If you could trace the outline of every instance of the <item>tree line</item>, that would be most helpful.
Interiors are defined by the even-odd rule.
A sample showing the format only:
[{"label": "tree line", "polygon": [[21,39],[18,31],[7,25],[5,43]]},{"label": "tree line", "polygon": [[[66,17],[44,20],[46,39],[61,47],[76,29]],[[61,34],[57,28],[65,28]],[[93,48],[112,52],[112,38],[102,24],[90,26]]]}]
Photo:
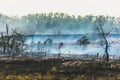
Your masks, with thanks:
[{"label": "tree line", "polygon": [[[36,14],[30,14],[25,16],[19,17],[16,16],[10,17],[4,15],[0,15],[0,27],[5,26],[6,22],[8,22],[12,28],[16,28],[22,31],[26,31],[29,34],[37,34],[42,33],[40,34],[47,32],[45,33],[51,34],[55,34],[59,31],[64,34],[70,34],[68,33],[77,34],[91,33],[95,33],[94,31],[94,27],[97,21],[98,22],[101,18],[104,19],[105,22],[106,20],[105,27],[106,25],[105,29],[107,29],[113,26],[119,26],[120,24],[120,18],[118,18],[107,16],[102,15],[98,16],[89,15],[83,16],[78,15],[80,16],[69,15],[64,13],[52,13],[52,12],[47,14],[46,13]],[[4,29],[5,31],[5,28]]]}]

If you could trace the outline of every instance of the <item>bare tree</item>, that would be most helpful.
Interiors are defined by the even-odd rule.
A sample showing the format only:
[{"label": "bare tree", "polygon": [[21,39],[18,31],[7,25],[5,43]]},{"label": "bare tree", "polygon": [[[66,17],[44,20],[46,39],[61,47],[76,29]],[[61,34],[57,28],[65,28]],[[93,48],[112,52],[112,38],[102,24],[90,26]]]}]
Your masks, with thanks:
[{"label": "bare tree", "polygon": [[18,30],[13,30],[12,28],[12,32],[9,31],[8,24],[6,24],[6,31],[4,35],[3,32],[1,33],[0,42],[0,46],[2,49],[1,53],[2,52],[4,54],[8,54],[12,56],[12,57],[16,54],[18,54],[24,51],[23,48],[22,48],[26,39],[24,34],[21,32],[16,31]]},{"label": "bare tree", "polygon": [[2,31],[1,36],[1,42],[0,40],[1,45],[3,48],[2,54],[3,52],[5,55],[6,52],[9,53],[9,30],[8,32],[9,28],[8,30],[8,24],[6,24],[6,34],[4,35]]},{"label": "bare tree", "polygon": [[1,43],[0,41],[2,48],[3,46],[2,50],[3,48],[2,53],[6,54],[5,53],[6,49],[5,38],[3,34],[3,31],[1,34]]},{"label": "bare tree", "polygon": [[111,27],[107,28],[107,30],[104,29],[106,28],[104,28],[106,23],[106,19],[105,21],[104,17],[99,17],[99,18],[98,22],[95,22],[95,28],[97,31],[97,35],[98,33],[99,37],[103,38],[105,47],[104,49],[105,51],[105,59],[107,62],[108,64],[109,60],[109,54],[108,50],[109,46],[109,42],[107,38],[107,37],[112,31],[118,29],[115,27]]},{"label": "bare tree", "polygon": [[8,25],[7,23],[6,26],[6,30],[7,36],[7,40],[6,44],[8,48],[7,50],[9,53],[9,35],[8,30],[9,32]]},{"label": "bare tree", "polygon": [[15,54],[20,54],[21,52],[22,50],[23,52],[22,46],[24,45],[26,38],[24,34],[23,33],[19,33],[17,30],[13,30],[12,28],[12,33],[14,34],[12,34],[10,39],[11,41],[11,45],[10,43],[11,47],[11,48],[14,52],[13,53],[13,57],[14,55]]}]

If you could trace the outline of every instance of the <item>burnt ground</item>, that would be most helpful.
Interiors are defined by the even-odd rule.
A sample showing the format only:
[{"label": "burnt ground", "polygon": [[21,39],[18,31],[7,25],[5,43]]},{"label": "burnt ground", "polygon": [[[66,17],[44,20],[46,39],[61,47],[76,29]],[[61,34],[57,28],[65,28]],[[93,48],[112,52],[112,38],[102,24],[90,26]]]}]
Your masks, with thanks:
[{"label": "burnt ground", "polygon": [[[22,60],[6,61],[0,61],[0,72],[4,75],[11,75],[9,74],[18,75],[24,75],[29,74],[40,73],[44,75],[45,74],[49,72],[50,73],[54,75],[58,78],[62,75],[63,77],[63,75],[69,77],[71,79],[72,79],[78,76],[82,76],[91,78],[106,77],[116,78],[116,77],[120,76],[120,67],[118,63],[116,63],[120,61],[114,62],[112,62],[108,64],[104,62],[93,61],[81,60],[68,60],[54,59],[44,60],[38,61],[30,59],[26,59],[28,60]],[[54,66],[55,69],[51,70]]]}]

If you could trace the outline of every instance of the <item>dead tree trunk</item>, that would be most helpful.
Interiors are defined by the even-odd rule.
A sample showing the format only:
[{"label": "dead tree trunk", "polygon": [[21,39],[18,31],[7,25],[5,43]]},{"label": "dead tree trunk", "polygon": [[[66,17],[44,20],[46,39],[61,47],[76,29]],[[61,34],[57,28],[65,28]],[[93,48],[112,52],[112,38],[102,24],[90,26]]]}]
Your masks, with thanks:
[{"label": "dead tree trunk", "polygon": [[106,57],[105,55],[107,63],[109,62],[109,57],[108,48],[109,48],[107,39],[105,38],[107,37],[104,37],[105,41],[105,49]]},{"label": "dead tree trunk", "polygon": [[5,36],[4,38],[3,33],[1,33],[2,43],[3,49],[2,53],[3,52],[4,55],[6,50],[5,40]]},{"label": "dead tree trunk", "polygon": [[102,26],[103,28],[103,24],[101,27],[101,25],[97,27],[96,26],[96,30],[97,30],[99,34],[97,35],[99,35],[104,39],[105,43],[104,42],[105,46],[105,59],[108,64],[109,60],[109,55],[108,50],[109,46],[108,42],[107,37],[109,34],[113,29],[113,28],[108,32],[107,33],[103,30]]},{"label": "dead tree trunk", "polygon": [[7,38],[6,46],[7,44],[6,48],[7,46],[7,53],[10,54],[10,52],[9,47],[10,49],[9,44],[9,33],[8,24],[6,24],[6,28]]}]

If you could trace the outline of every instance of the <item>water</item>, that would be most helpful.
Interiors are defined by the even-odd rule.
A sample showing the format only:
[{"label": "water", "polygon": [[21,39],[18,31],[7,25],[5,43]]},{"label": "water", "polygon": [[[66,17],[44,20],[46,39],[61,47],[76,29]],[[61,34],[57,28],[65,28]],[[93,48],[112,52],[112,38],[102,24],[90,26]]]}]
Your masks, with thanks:
[{"label": "water", "polygon": [[[26,43],[29,47],[29,50],[35,52],[39,51],[43,51],[47,52],[51,54],[56,54],[60,52],[63,54],[91,54],[96,55],[98,52],[101,56],[102,55],[104,54],[104,50],[105,46],[101,46],[99,43],[101,42],[99,41],[103,39],[102,38],[98,38],[96,35],[88,36],[89,41],[90,39],[90,44],[85,46],[83,45],[81,45],[77,44],[77,40],[81,38],[84,35],[80,34],[75,35],[77,34],[73,35],[29,35],[28,34]],[[120,55],[120,35],[118,34],[112,34],[107,37],[107,38],[109,42],[109,51],[110,55]],[[45,46],[44,41],[48,39],[51,39],[52,40],[52,44],[46,44]],[[59,48],[59,45],[62,41],[63,43],[63,44],[61,48]],[[38,46],[38,42],[40,42],[39,44]]]}]

